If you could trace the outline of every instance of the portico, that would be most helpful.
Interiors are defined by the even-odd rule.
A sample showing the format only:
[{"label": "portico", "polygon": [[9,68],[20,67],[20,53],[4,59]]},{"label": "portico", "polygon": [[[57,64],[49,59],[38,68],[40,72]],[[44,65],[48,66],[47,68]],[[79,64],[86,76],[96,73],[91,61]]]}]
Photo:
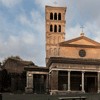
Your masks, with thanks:
[{"label": "portico", "polygon": [[[87,61],[87,65],[86,63],[85,65],[83,60],[83,64],[79,64],[81,63],[77,62],[77,58],[75,62],[72,62],[72,59],[68,59],[66,57],[66,62],[64,63],[65,58],[60,58],[60,61],[58,57],[58,59],[53,57],[53,58],[49,59],[51,60],[49,64],[48,62],[48,65],[51,64],[50,67],[51,70],[49,71],[50,75],[50,79],[51,79],[50,83],[49,83],[51,88],[50,89],[51,94],[54,94],[62,92],[84,92],[82,93],[89,92],[87,93],[92,92],[98,92],[99,90],[99,85],[96,83],[98,83],[100,78],[98,77],[99,75],[98,69],[99,64],[98,62],[98,66],[96,61],[93,63],[97,65],[96,66],[97,67],[92,67],[95,66],[96,65],[91,65],[90,65],[88,61],[90,60]],[[53,63],[53,60],[55,60],[55,63]],[[73,64],[76,63],[78,64]],[[67,60],[71,60],[69,61]],[[70,64],[68,63],[70,62]],[[53,80],[52,78],[53,76]],[[80,60],[81,62],[81,59]]]}]

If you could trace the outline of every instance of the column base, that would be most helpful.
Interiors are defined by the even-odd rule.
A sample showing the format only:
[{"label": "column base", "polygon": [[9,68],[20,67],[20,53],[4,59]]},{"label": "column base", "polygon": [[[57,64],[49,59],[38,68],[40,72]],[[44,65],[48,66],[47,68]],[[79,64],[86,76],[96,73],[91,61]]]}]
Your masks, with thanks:
[{"label": "column base", "polygon": [[33,93],[33,88],[29,87],[25,87],[25,92],[28,93]]},{"label": "column base", "polygon": [[58,92],[58,90],[51,90],[50,93],[50,95],[56,95]]},{"label": "column base", "polygon": [[100,90],[98,90],[98,93],[100,93]]},{"label": "column base", "polygon": [[67,90],[69,92],[72,90]]},{"label": "column base", "polygon": [[85,90],[82,90],[82,93],[85,93]]}]

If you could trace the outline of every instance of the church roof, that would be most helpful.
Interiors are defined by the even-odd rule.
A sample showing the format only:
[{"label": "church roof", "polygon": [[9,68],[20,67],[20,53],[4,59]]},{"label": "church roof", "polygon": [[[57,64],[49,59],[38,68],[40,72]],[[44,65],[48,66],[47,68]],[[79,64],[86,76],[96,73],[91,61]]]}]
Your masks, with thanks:
[{"label": "church roof", "polygon": [[66,41],[59,43],[60,46],[82,46],[85,47],[83,46],[88,47],[99,47],[100,49],[100,43],[93,40],[87,37],[82,35],[82,36],[76,38]]}]

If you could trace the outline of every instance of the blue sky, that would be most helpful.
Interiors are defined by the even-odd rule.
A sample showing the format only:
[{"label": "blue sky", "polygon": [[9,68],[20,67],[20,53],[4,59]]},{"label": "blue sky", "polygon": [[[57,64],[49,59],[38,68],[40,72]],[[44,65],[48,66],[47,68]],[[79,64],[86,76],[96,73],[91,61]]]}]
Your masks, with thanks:
[{"label": "blue sky", "polygon": [[0,0],[0,50],[0,61],[1,61],[10,56],[20,56],[22,59],[32,61],[36,64],[40,66],[45,66],[45,5],[56,6],[67,6],[66,19],[66,40],[76,37],[80,36],[81,30],[81,25],[85,26],[84,31],[85,35],[99,42],[100,42],[100,27],[99,29],[100,23],[100,0]]}]

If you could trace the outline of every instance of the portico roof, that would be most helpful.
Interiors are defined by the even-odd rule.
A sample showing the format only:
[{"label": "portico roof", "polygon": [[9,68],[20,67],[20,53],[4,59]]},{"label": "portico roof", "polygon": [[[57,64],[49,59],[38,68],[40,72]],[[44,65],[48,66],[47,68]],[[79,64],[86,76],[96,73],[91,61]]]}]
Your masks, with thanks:
[{"label": "portico roof", "polygon": [[100,59],[93,59],[79,58],[71,58],[57,57],[51,57],[48,62],[47,65],[47,67],[51,67],[49,66],[53,63],[57,63],[70,64],[77,64],[90,65],[100,65]]}]

